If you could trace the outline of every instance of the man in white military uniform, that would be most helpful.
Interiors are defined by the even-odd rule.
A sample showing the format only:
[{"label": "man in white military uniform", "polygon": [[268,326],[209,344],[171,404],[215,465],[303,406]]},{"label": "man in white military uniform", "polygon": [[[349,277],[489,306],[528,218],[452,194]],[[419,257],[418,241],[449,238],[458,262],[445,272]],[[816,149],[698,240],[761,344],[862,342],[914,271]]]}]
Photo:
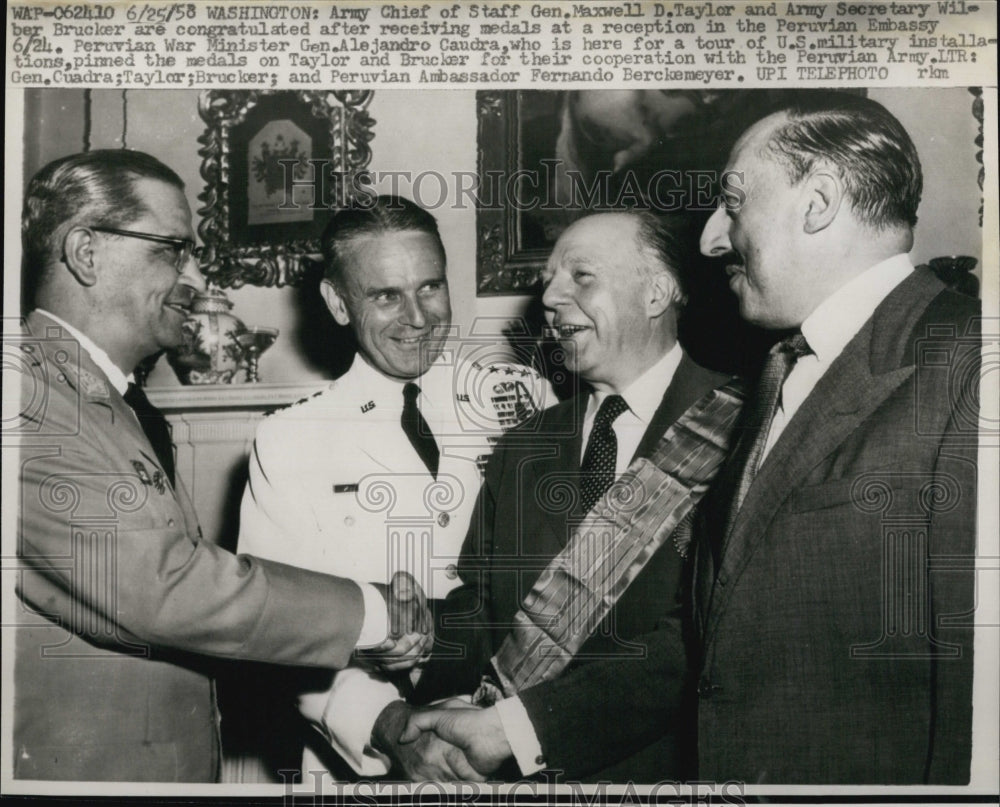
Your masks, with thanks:
[{"label": "man in white military uniform", "polygon": [[[249,481],[242,503],[239,551],[312,569],[377,582],[387,581],[396,569],[410,570],[430,597],[440,599],[459,584],[456,564],[481,482],[480,470],[499,433],[553,402],[551,387],[532,369],[495,359],[498,346],[448,340],[451,316],[443,246],[433,216],[403,198],[384,196],[336,213],[322,239],[326,273],[320,290],[336,322],[353,328],[359,352],[347,373],[311,397],[265,419],[258,428],[250,460]],[[359,776],[385,775],[389,760],[368,745],[378,713],[410,686],[405,674],[382,674],[358,662],[334,676],[329,690],[299,694],[299,708]],[[473,778],[460,753],[440,740],[439,768],[422,769],[431,778]],[[302,774],[325,769],[307,746]]]}]

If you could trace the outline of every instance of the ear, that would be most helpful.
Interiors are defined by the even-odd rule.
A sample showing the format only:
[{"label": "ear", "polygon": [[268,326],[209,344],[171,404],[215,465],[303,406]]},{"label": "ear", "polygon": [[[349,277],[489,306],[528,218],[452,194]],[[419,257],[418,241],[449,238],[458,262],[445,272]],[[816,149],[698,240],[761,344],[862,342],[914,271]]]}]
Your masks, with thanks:
[{"label": "ear", "polygon": [[844,189],[840,177],[828,169],[821,168],[810,175],[804,182],[806,193],[806,210],[803,230],[808,234],[815,234],[827,228],[835,219],[844,198]]},{"label": "ear", "polygon": [[675,278],[670,272],[659,271],[652,274],[649,284],[647,302],[647,313],[652,319],[660,316],[672,306],[683,302],[683,295]]},{"label": "ear", "polygon": [[68,231],[63,240],[63,260],[69,270],[81,285],[90,287],[97,283],[97,272],[94,251],[94,243],[93,232],[87,228],[79,226],[75,226]]},{"label": "ear", "polygon": [[331,314],[339,325],[346,326],[350,324],[350,315],[344,299],[333,282],[328,279],[322,279],[320,286],[320,290],[326,305]]}]

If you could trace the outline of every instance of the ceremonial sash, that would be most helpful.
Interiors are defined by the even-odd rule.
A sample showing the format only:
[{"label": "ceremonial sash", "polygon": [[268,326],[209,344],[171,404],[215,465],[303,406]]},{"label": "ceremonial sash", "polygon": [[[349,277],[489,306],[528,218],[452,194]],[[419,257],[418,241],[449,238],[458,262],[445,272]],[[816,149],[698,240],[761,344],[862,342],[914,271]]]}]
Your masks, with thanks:
[{"label": "ceremonial sash", "polygon": [[559,676],[638,574],[699,501],[728,452],[730,436],[744,398],[738,388],[727,385],[704,395],[668,429],[649,458],[636,458],[622,476],[617,479],[576,528],[563,550],[556,555],[534,584],[514,618],[514,625],[491,662],[497,681],[487,676],[473,700],[482,705]]}]

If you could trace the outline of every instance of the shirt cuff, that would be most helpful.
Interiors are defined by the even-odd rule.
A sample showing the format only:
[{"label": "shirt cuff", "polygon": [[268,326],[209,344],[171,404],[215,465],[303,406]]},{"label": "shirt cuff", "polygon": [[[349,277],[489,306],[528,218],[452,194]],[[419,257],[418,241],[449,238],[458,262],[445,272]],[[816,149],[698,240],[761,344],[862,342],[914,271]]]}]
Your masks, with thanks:
[{"label": "shirt cuff", "polygon": [[355,667],[350,667],[336,674],[325,708],[322,722],[330,744],[351,766],[362,777],[383,776],[389,772],[390,762],[388,757],[373,749],[369,743],[374,726],[380,713],[391,703],[401,699],[395,685],[375,674]]},{"label": "shirt cuff", "polygon": [[377,646],[386,640],[388,636],[388,612],[385,600],[377,588],[369,583],[358,583],[363,596],[364,612],[364,617],[361,631],[356,645],[357,649]]},{"label": "shirt cuff", "polygon": [[545,768],[546,764],[542,749],[526,709],[519,698],[513,697],[498,701],[495,705],[502,726],[513,755],[523,776],[529,776]]}]

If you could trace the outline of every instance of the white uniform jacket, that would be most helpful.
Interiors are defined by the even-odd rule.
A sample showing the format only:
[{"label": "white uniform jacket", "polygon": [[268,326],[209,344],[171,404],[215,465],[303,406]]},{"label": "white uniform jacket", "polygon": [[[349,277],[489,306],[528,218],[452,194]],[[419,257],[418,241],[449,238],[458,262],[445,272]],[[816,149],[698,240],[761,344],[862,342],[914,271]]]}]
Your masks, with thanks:
[{"label": "white uniform jacket", "polygon": [[[481,470],[499,434],[555,401],[550,385],[532,369],[508,362],[460,362],[448,348],[417,382],[422,390],[417,403],[441,450],[438,475],[435,481],[402,430],[403,382],[384,376],[358,356],[346,374],[310,397],[265,418],[259,425],[250,458],[249,481],[242,501],[239,552],[364,581],[388,582],[395,570],[409,570],[432,598],[442,598],[459,583],[456,565],[481,482]],[[355,665],[336,674],[330,691],[302,695],[299,706],[358,773],[367,777],[387,773],[386,760],[367,746],[376,717],[388,703],[401,697],[394,683]],[[308,751],[303,769],[316,770],[321,767]]]}]

